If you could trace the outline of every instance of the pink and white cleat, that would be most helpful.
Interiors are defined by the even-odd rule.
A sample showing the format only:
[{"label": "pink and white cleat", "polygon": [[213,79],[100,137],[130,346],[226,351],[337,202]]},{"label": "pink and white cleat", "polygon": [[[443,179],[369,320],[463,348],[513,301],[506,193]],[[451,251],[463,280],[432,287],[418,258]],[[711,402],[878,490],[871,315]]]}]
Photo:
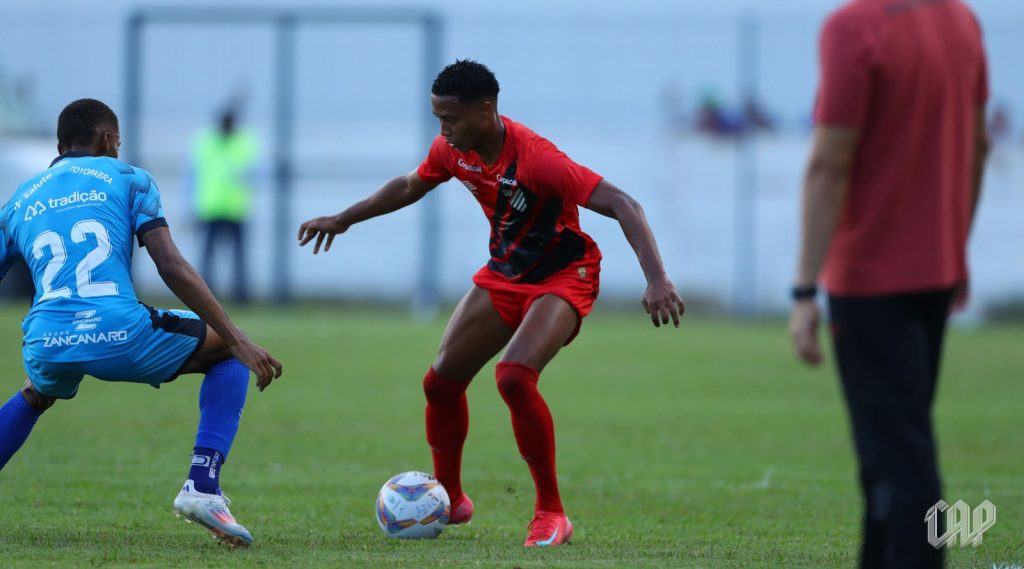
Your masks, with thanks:
[{"label": "pink and white cleat", "polygon": [[233,547],[245,547],[251,545],[253,540],[248,530],[237,522],[228,508],[229,501],[226,496],[215,494],[208,494],[195,491],[193,480],[187,480],[184,486],[174,501],[174,509],[177,516],[184,516],[186,521],[198,523],[211,531],[218,540]]}]

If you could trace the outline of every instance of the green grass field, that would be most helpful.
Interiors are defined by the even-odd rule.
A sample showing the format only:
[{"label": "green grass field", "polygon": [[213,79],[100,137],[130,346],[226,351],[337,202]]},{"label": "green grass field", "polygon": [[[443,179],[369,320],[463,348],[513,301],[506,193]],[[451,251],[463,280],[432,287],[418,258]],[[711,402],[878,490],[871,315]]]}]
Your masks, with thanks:
[{"label": "green grass field", "polygon": [[[206,531],[173,518],[171,504],[188,466],[196,422],[199,376],[184,377],[161,389],[86,380],[76,400],[58,403],[40,421],[27,444],[0,475],[0,567],[128,565],[132,566],[387,567],[854,567],[861,511],[846,418],[833,369],[806,370],[792,358],[782,322],[737,323],[688,317],[682,330],[652,328],[642,312],[624,313],[599,308],[587,322],[582,335],[547,368],[540,383],[556,420],[563,499],[577,529],[572,545],[550,550],[525,550],[521,545],[532,510],[532,484],[515,446],[508,417],[488,366],[470,390],[471,428],[465,453],[464,484],[478,507],[471,526],[449,528],[437,541],[390,541],[377,527],[373,515],[375,494],[388,477],[403,470],[431,470],[423,432],[421,378],[432,358],[445,322],[415,322],[398,312],[319,307],[235,311],[238,322],[285,363],[285,376],[263,393],[251,391],[240,433],[222,478],[236,517],[254,533],[256,545],[243,551],[219,546]],[[977,549],[951,549],[948,566],[988,568],[1024,561],[1024,380],[1024,327],[1002,327],[952,331],[936,410],[948,502],[962,499],[972,506],[987,498],[998,507],[998,521]],[[20,307],[0,307],[0,382],[3,401],[21,385]]]}]

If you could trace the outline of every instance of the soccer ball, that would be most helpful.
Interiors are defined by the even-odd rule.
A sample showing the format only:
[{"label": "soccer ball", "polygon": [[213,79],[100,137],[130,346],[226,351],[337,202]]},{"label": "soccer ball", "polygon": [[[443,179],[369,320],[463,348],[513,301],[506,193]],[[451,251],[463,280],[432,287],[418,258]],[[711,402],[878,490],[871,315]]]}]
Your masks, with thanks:
[{"label": "soccer ball", "polygon": [[386,535],[393,538],[410,539],[435,538],[440,535],[448,521],[451,507],[449,496],[441,484],[433,477],[425,473],[412,471],[395,475],[384,484],[377,497],[376,508],[377,522]]}]

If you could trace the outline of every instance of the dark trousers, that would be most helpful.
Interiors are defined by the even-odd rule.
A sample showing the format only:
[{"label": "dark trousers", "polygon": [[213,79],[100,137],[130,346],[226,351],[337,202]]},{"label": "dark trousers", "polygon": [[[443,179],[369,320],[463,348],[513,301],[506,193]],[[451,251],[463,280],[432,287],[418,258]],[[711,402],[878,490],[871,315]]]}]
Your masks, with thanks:
[{"label": "dark trousers", "polygon": [[205,241],[202,265],[202,276],[212,288],[213,267],[215,252],[218,244],[230,242],[233,251],[232,292],[233,301],[241,303],[248,302],[249,298],[246,255],[244,239],[244,227],[241,222],[226,220],[214,220],[205,222]]},{"label": "dark trousers", "polygon": [[944,554],[927,542],[926,512],[942,497],[932,413],[944,335],[952,293],[943,290],[909,294],[858,298],[829,296],[834,348],[843,388],[852,423],[853,436],[860,468],[860,482],[865,502],[861,567],[865,569],[897,569],[941,568]]}]

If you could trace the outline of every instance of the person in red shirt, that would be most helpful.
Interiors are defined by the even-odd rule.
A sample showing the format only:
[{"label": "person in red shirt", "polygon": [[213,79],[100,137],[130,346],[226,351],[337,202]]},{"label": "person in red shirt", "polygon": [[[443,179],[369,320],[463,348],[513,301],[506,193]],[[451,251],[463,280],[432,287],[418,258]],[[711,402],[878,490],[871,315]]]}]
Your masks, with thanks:
[{"label": "person in red shirt", "polygon": [[789,329],[798,357],[815,366],[823,360],[817,338],[819,315],[815,299],[819,273],[828,292],[833,345],[851,421],[865,505],[861,568],[931,568],[943,565],[940,543],[926,532],[925,515],[942,497],[931,414],[948,314],[967,303],[968,280],[966,246],[980,191],[987,146],[984,105],[988,95],[986,63],[979,26],[968,6],[958,0],[853,0],[828,17],[821,36],[821,81],[815,113],[817,126],[803,191],[803,235]]},{"label": "person in red shirt", "polygon": [[573,528],[563,509],[556,478],[553,418],[537,387],[540,372],[557,353],[574,338],[598,295],[601,253],[592,239],[580,229],[577,207],[581,206],[618,220],[629,243],[634,247],[648,283],[642,302],[655,327],[672,321],[677,328],[685,306],[665,271],[655,241],[639,203],[594,172],[572,161],[556,146],[524,126],[497,113],[498,81],[487,67],[471,60],[459,60],[442,70],[432,85],[431,109],[440,122],[440,135],[435,139],[424,162],[413,172],[393,179],[369,197],[336,215],[316,218],[300,225],[300,246],[315,240],[313,253],[329,250],[334,238],[354,224],[411,205],[441,183],[456,177],[477,199],[490,222],[489,261],[473,278],[474,283],[451,317],[437,356],[422,382],[426,398],[426,432],[436,476],[452,499],[451,524],[467,523],[473,515],[473,504],[461,487],[461,453],[468,429],[468,410],[465,391],[473,377],[495,354],[506,348],[496,369],[497,388],[510,410],[513,430],[521,455],[528,464],[536,489],[535,515],[529,527],[525,546],[554,546],[568,542]]}]

